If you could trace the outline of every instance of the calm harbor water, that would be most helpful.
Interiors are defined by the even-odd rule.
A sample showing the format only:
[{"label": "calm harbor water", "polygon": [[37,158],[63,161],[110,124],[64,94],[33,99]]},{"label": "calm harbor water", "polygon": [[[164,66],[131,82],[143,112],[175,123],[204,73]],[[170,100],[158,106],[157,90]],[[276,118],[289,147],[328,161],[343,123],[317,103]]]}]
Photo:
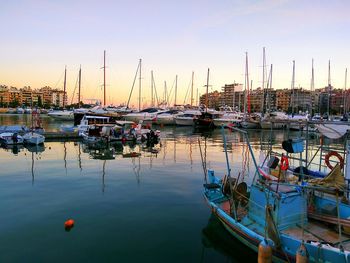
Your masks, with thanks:
[{"label": "calm harbor water", "polygon": [[[90,149],[80,142],[48,142],[42,147],[0,149],[0,213],[1,217],[0,232],[0,262],[243,262],[256,262],[256,255],[230,236],[212,216],[202,196],[204,177],[198,140],[200,141],[208,169],[213,169],[217,175],[222,176],[227,172],[221,131],[205,132],[197,132],[188,127],[161,128],[162,135],[161,144],[156,146],[151,150],[138,145],[116,145],[103,149]],[[251,180],[254,173],[251,159],[245,158],[247,149],[242,143],[243,137],[236,132],[226,131],[228,144],[228,153],[234,177],[240,172],[246,171],[246,180]],[[252,131],[249,135],[258,159],[261,147],[261,141],[266,142],[271,139],[275,142],[280,142],[288,136],[286,132]],[[30,123],[29,117],[25,115],[0,115],[0,125]],[[58,129],[60,123],[56,123],[48,117],[43,117],[44,127],[48,130]],[[75,227],[69,232],[65,232],[63,224],[69,218],[75,219]],[[129,157],[130,152],[140,153],[139,157]]]}]

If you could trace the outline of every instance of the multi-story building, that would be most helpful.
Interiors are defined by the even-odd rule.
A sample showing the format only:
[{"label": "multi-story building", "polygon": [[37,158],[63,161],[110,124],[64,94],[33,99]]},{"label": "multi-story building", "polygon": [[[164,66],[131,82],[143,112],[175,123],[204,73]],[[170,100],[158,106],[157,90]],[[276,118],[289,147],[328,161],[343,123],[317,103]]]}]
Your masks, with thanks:
[{"label": "multi-story building", "polygon": [[291,95],[291,91],[288,89],[281,89],[275,91],[276,105],[277,110],[285,111],[286,112],[290,109]]},{"label": "multi-story building", "polygon": [[238,106],[237,102],[239,97],[240,92],[243,90],[243,86],[242,84],[235,83],[231,84],[225,84],[224,88],[223,86],[221,94],[222,94],[220,101],[221,106],[229,106],[234,107]]},{"label": "multi-story building", "polygon": [[[222,93],[221,93],[217,91],[213,91],[215,92],[208,93],[208,107],[211,108],[218,109],[221,105],[221,101]],[[206,103],[206,94],[200,96],[200,104],[205,105]]]},{"label": "multi-story building", "polygon": [[0,85],[0,104],[1,108],[3,106],[8,106],[10,102],[10,96],[9,89],[8,87],[4,85]]}]

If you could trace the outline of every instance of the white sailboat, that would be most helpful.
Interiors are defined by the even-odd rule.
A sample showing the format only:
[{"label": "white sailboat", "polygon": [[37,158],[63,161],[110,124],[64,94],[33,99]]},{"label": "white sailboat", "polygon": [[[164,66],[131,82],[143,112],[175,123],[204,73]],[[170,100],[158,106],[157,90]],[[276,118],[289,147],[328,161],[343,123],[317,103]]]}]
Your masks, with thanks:
[{"label": "white sailboat", "polygon": [[[74,115],[73,111],[67,110],[54,110],[50,112],[47,115],[57,120],[66,121],[70,121],[74,120]],[[66,98],[66,68],[65,66],[64,79],[64,89],[63,104],[63,108],[65,108]]]}]

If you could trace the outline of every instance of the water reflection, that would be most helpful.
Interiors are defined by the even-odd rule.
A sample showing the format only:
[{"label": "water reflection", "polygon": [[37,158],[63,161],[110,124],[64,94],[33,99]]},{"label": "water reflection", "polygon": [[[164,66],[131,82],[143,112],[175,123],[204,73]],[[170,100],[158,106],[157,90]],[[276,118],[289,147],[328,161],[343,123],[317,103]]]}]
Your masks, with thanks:
[{"label": "water reflection", "polygon": [[202,230],[202,243],[203,247],[201,261],[199,262],[218,262],[218,256],[222,257],[221,262],[256,262],[257,258],[257,254],[241,244],[238,240],[232,237],[222,225],[220,221],[212,213],[207,224]]}]

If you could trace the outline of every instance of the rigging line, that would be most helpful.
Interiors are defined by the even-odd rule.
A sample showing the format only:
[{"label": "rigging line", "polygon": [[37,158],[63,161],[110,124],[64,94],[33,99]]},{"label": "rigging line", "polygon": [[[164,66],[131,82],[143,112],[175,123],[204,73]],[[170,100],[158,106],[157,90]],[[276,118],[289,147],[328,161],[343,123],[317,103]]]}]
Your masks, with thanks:
[{"label": "rigging line", "polygon": [[78,76],[76,81],[72,96],[71,100],[71,104],[73,104],[74,97],[78,82],[79,78],[79,76]]},{"label": "rigging line", "polygon": [[134,88],[138,73],[140,67],[140,63],[138,63],[138,65],[135,75],[132,86],[129,96],[128,101],[126,106],[128,109],[130,101],[132,94]]},{"label": "rigging line", "polygon": [[60,81],[61,83],[61,81],[63,77],[64,73],[63,71],[59,79],[56,83],[53,88],[57,89],[57,86]]},{"label": "rigging line", "polygon": [[169,93],[166,95],[168,95],[167,100],[170,105],[170,99],[172,99],[172,98],[171,94],[173,89],[175,85],[176,79],[175,77],[175,80],[174,80],[171,88]]},{"label": "rigging line", "polygon": [[186,104],[187,96],[188,95],[191,84],[191,79],[188,85],[188,86],[184,100],[183,104],[185,105]]},{"label": "rigging line", "polygon": [[157,106],[159,106],[159,100],[157,91],[154,77],[153,75],[153,85],[156,98],[157,102]]}]

